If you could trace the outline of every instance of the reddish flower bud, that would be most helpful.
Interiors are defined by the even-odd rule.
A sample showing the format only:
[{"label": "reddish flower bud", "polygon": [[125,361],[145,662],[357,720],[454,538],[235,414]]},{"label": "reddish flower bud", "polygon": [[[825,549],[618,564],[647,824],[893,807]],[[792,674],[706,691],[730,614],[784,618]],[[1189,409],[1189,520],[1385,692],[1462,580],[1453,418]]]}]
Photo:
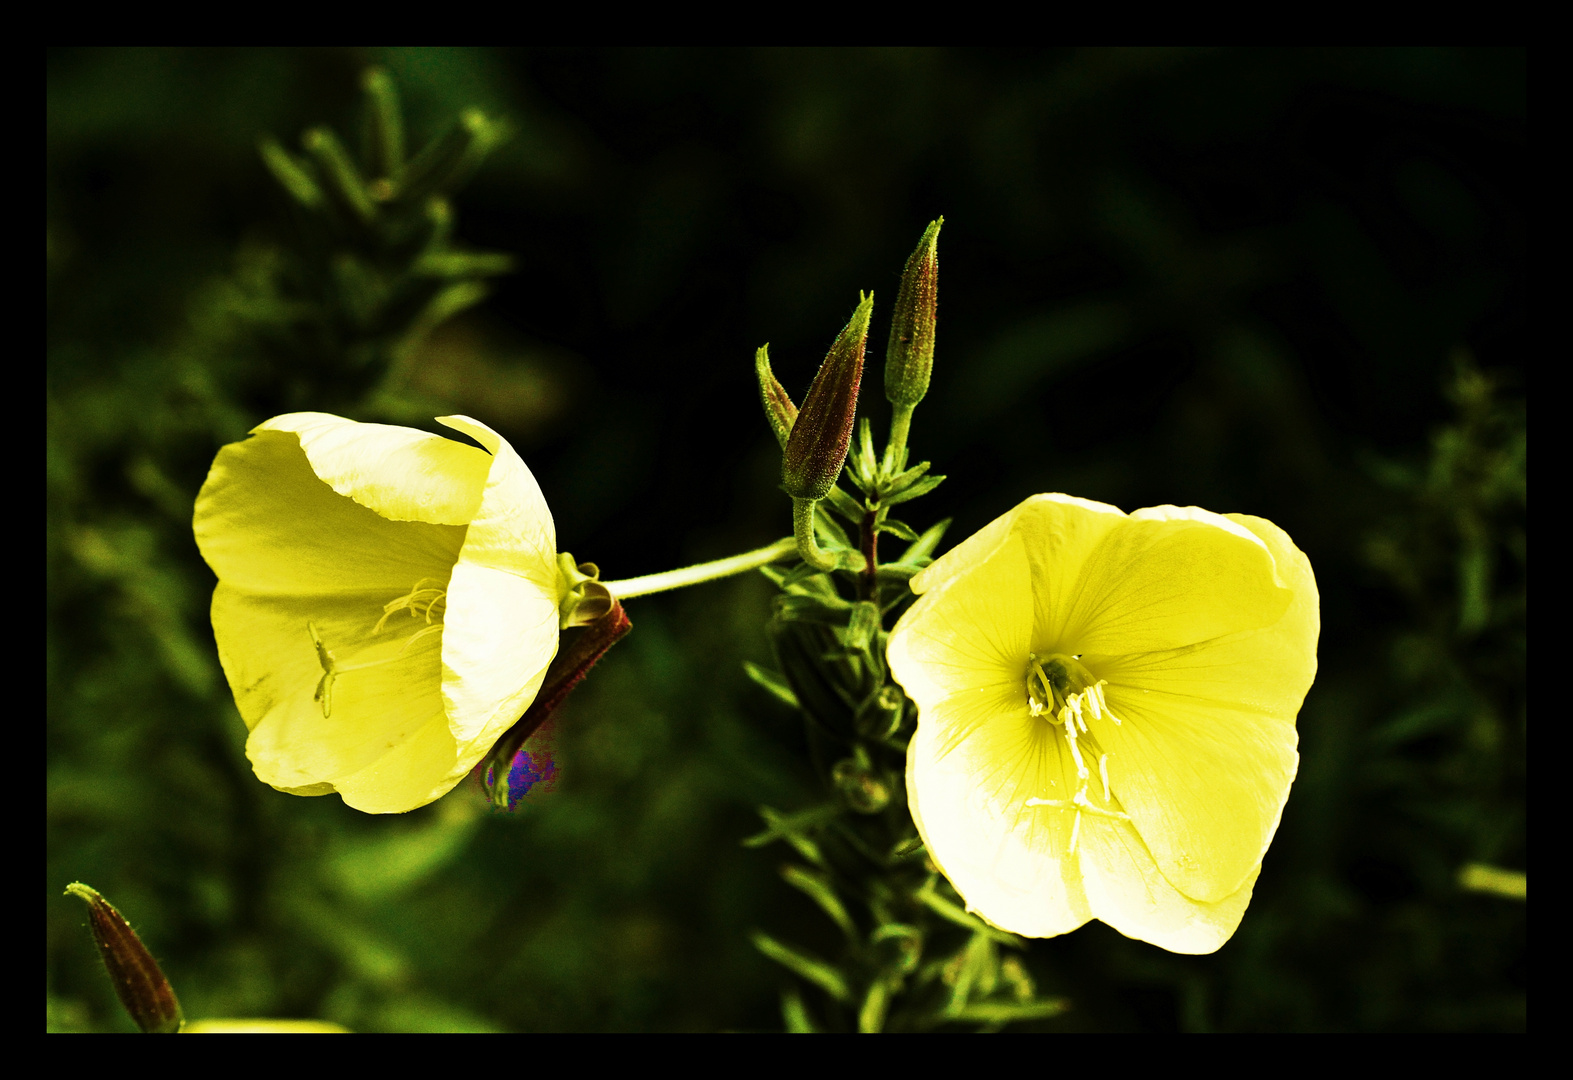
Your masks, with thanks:
[{"label": "reddish flower bud", "polygon": [[937,237],[943,221],[942,217],[929,224],[916,249],[907,261],[893,314],[885,371],[885,390],[888,401],[898,407],[914,407],[925,395],[929,385],[934,353],[937,310]]},{"label": "reddish flower bud", "polygon": [[785,447],[783,461],[783,487],[795,499],[819,500],[825,497],[836,482],[845,462],[855,419],[868,327],[872,310],[873,293],[864,294],[856,311],[829,351],[802,406]]},{"label": "reddish flower bud", "polygon": [[174,1033],[180,1030],[183,1019],[178,999],[154,958],[122,915],[95,890],[85,884],[73,883],[66,890],[67,894],[79,897],[88,905],[91,929],[112,984],[124,1007],[144,1033]]}]

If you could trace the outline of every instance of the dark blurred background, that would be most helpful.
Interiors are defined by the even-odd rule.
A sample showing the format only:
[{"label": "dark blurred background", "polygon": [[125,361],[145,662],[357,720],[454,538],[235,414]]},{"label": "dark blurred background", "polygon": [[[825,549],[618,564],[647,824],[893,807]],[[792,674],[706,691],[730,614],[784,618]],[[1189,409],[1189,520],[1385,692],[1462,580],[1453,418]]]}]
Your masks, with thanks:
[{"label": "dark blurred background", "polygon": [[754,927],[812,942],[824,919],[777,878],[773,851],[742,849],[762,803],[789,810],[813,797],[794,718],[743,676],[742,661],[767,662],[768,583],[754,576],[630,602],[635,628],[555,721],[560,782],[509,818],[489,815],[471,786],[404,818],[366,818],[330,798],[296,799],[255,782],[205,618],[212,580],[189,535],[191,503],[217,447],[291,404],[264,379],[232,379],[214,314],[251,253],[284,241],[285,202],[256,152],[265,133],[292,147],[313,124],[358,132],[361,71],[383,64],[402,92],[415,146],[473,105],[513,131],[455,202],[459,238],[517,260],[487,301],[435,330],[389,392],[406,407],[473,414],[512,440],[553,506],[560,546],[620,579],[759,546],[791,530],[776,446],[757,404],[752,351],[768,340],[778,376],[798,399],[863,288],[877,293],[863,408],[883,439],[882,354],[900,269],[927,222],[943,213],[937,370],[913,424],[912,453],[951,478],[906,517],[917,528],[953,516],[947,547],[1033,493],[1058,490],[1132,509],[1165,502],[1270,517],[1309,554],[1322,592],[1321,670],[1300,717],[1301,772],[1240,932],[1213,957],[1175,957],[1094,924],[1026,954],[1039,989],[1074,1006],[1041,1030],[1522,1030],[1525,1024],[1525,903],[1459,885],[1471,863],[1524,870],[1526,64],[1524,50],[62,50],[47,62],[48,1002],[53,1030],[126,1030],[67,882],[83,879],[117,903],[164,962],[190,1016],[324,1016],[360,1030],[698,1030],[776,1028],[784,974],[747,944]]}]

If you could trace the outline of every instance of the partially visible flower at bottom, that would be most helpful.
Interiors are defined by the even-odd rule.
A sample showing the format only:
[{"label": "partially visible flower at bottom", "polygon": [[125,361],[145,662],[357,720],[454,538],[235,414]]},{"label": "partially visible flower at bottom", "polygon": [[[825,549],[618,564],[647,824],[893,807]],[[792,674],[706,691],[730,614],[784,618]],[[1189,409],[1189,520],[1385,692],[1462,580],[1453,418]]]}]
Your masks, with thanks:
[{"label": "partially visible flower at bottom", "polygon": [[376,813],[404,812],[435,801],[463,779],[536,698],[558,645],[560,589],[554,524],[538,485],[512,447],[491,429],[465,416],[441,417],[438,421],[475,439],[484,449],[412,429],[359,423],[317,412],[277,416],[219,452],[195,505],[194,530],[202,554],[219,579],[212,602],[212,622],[224,671],[248,730],[247,754],[259,780],[302,796],[336,792],[353,808]]},{"label": "partially visible flower at bottom", "polygon": [[919,598],[892,630],[887,652],[894,676],[920,709],[907,767],[909,805],[930,855],[975,913],[1009,932],[1042,937],[1064,934],[1097,917],[1124,934],[1181,953],[1209,953],[1223,945],[1240,923],[1297,770],[1296,716],[1315,675],[1319,619],[1318,595],[1310,563],[1283,531],[1264,519],[1170,506],[1125,513],[1107,505],[1056,494],[1029,498],[911,579]]}]

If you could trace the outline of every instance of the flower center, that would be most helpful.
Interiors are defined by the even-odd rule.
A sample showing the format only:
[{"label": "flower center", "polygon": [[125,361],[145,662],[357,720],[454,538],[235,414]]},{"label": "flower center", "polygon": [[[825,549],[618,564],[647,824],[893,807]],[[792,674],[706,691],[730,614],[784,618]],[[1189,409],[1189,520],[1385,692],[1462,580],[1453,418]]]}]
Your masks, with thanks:
[{"label": "flower center", "polygon": [[1080,745],[1083,738],[1089,741],[1088,751],[1096,753],[1105,804],[1112,801],[1108,773],[1108,755],[1100,750],[1089,732],[1087,719],[1101,720],[1106,718],[1118,726],[1122,721],[1110,711],[1103,689],[1107,680],[1100,680],[1075,656],[1060,654],[1039,655],[1032,653],[1025,681],[1030,715],[1042,717],[1062,730],[1077,770],[1079,789],[1071,799],[1029,798],[1025,804],[1075,812],[1069,851],[1075,853],[1083,813],[1129,821],[1125,813],[1095,805],[1088,794],[1091,772]]},{"label": "flower center", "polygon": [[330,717],[332,691],[335,680],[346,673],[389,664],[401,659],[415,641],[428,635],[441,632],[446,603],[446,590],[440,587],[440,578],[423,578],[416,582],[409,592],[383,605],[383,614],[371,631],[373,635],[381,633],[390,618],[400,611],[407,611],[412,618],[424,618],[424,625],[408,638],[393,657],[352,665],[340,665],[333,652],[323,642],[315,625],[308,621],[307,628],[316,650],[323,673],[313,699],[322,705],[324,719]]}]

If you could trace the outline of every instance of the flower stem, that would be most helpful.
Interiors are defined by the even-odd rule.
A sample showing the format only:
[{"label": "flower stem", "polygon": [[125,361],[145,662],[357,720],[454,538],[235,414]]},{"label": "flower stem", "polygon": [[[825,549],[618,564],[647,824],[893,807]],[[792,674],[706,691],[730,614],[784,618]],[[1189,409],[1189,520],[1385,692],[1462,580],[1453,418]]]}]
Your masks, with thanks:
[{"label": "flower stem", "polygon": [[797,547],[794,538],[784,538],[768,546],[734,556],[696,565],[639,577],[602,583],[617,599],[621,600],[666,591],[742,573],[782,559],[796,553]]},{"label": "flower stem", "polygon": [[915,405],[893,405],[892,425],[884,459],[886,473],[893,475],[902,471],[905,466],[905,456],[911,421]]}]

